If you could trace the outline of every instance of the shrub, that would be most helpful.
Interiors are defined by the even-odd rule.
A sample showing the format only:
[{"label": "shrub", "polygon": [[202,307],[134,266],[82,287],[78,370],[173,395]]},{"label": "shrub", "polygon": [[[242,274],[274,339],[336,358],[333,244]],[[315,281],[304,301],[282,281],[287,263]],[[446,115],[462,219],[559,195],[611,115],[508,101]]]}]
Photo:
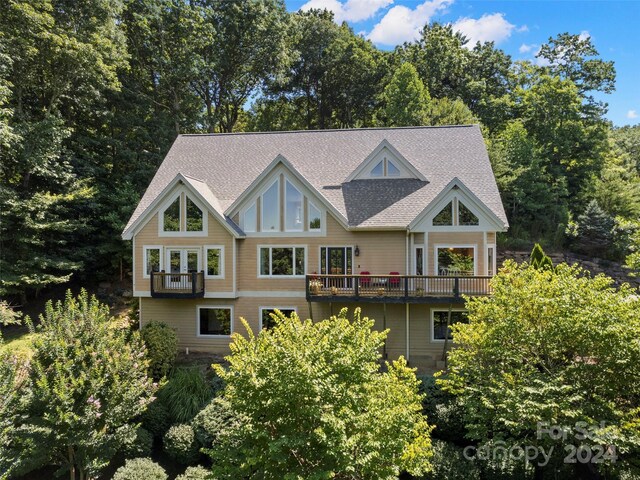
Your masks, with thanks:
[{"label": "shrub", "polygon": [[166,324],[159,322],[151,322],[142,328],[141,333],[144,342],[147,348],[150,365],[150,374],[157,380],[169,374],[174,365],[177,354],[177,348],[178,340],[176,332]]},{"label": "shrub", "polygon": [[423,411],[431,425],[436,425],[432,433],[433,437],[459,444],[464,443],[463,441],[466,435],[466,429],[464,423],[464,405],[460,400],[450,393],[443,390],[433,376],[421,376],[420,392],[424,394],[422,405],[423,405]]},{"label": "shrub", "polygon": [[140,426],[136,431],[136,436],[128,441],[123,442],[120,452],[124,455],[125,458],[130,458],[147,457],[151,455],[153,443],[153,434],[148,430]]},{"label": "shrub", "polygon": [[125,465],[119,468],[115,473],[112,480],[167,480],[168,477],[164,469],[149,458],[136,458],[126,460]]},{"label": "shrub", "polygon": [[200,447],[209,447],[217,440],[219,433],[229,426],[234,420],[233,412],[231,411],[229,403],[222,397],[216,397],[203,409],[196,415],[191,424],[194,430],[196,439]]},{"label": "shrub", "polygon": [[194,430],[190,425],[182,424],[171,426],[164,437],[164,451],[172,458],[179,463],[184,464],[189,464],[194,462],[198,456],[198,447],[195,438]]},{"label": "shrub", "polygon": [[147,430],[152,433],[153,437],[158,439],[162,438],[171,425],[171,421],[170,414],[166,406],[157,399],[151,403],[141,417],[142,421],[142,426]]},{"label": "shrub", "polygon": [[201,466],[192,466],[187,468],[183,474],[177,476],[175,480],[206,480],[211,478],[211,472],[205,468]]},{"label": "shrub", "polygon": [[466,459],[463,454],[463,449],[445,441],[434,439],[432,443],[433,453],[432,462],[433,470],[423,477],[426,480],[481,480],[480,471],[475,461]]},{"label": "shrub", "polygon": [[211,399],[213,395],[213,390],[212,386],[205,378],[204,374],[200,368],[196,367],[188,368],[175,368],[167,382],[158,392],[158,399],[165,405],[169,412],[171,419],[171,423],[189,423],[195,416]]}]

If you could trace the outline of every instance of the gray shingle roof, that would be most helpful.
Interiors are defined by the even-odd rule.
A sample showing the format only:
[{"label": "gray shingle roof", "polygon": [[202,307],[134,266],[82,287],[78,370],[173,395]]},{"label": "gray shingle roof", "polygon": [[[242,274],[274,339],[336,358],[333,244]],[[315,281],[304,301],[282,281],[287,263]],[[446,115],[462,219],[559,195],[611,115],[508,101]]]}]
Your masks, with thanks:
[{"label": "gray shingle roof", "polygon": [[[216,209],[226,210],[264,170],[280,154],[346,218],[350,226],[374,228],[405,227],[432,201],[455,176],[459,179],[507,226],[507,221],[479,126],[384,128],[256,133],[184,135],[177,138],[160,167],[128,223],[127,228],[134,223],[156,197],[179,173],[204,182],[217,201]],[[426,178],[427,182],[411,179],[354,180],[348,183],[343,182],[385,138]]]}]

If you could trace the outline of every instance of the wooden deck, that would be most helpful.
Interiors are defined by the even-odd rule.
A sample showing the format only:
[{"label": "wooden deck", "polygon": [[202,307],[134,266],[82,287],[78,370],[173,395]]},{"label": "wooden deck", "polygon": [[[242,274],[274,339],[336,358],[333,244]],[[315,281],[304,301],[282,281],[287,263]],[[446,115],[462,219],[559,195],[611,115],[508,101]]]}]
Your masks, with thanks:
[{"label": "wooden deck", "polygon": [[204,295],[204,272],[174,273],[168,273],[164,272],[151,272],[150,285],[151,296],[155,298],[202,298]]},{"label": "wooden deck", "polygon": [[429,276],[407,275],[320,275],[315,274],[306,276],[306,297],[308,301],[323,302],[347,301],[377,303],[434,303],[443,302],[464,303],[463,295],[471,296],[486,295],[491,294],[490,281],[492,276]]}]

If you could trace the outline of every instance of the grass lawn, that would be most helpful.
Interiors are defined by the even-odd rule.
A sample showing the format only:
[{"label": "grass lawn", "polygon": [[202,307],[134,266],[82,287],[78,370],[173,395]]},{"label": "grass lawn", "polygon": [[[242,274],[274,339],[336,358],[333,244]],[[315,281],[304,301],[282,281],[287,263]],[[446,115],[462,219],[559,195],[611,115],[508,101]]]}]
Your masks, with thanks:
[{"label": "grass lawn", "polygon": [[3,330],[2,333],[4,343],[0,347],[0,351],[17,354],[18,356],[29,355],[31,351],[31,346],[35,333],[30,333],[26,326],[21,326],[19,327],[11,327]]}]

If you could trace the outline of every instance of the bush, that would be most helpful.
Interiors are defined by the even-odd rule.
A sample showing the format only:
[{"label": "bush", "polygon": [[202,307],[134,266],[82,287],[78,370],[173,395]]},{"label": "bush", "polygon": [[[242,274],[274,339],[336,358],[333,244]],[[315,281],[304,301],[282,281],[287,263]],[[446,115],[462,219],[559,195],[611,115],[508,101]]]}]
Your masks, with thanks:
[{"label": "bush", "polygon": [[200,368],[194,367],[189,368],[176,368],[169,378],[167,383],[162,387],[158,393],[158,398],[166,407],[169,412],[172,424],[177,423],[189,423],[201,409],[210,401],[213,396],[213,390],[212,386],[205,378],[204,374]]},{"label": "bush", "polygon": [[142,421],[142,426],[151,433],[156,438],[161,439],[164,435],[171,425],[171,421],[170,414],[166,406],[157,399],[151,403],[141,417]]},{"label": "bush", "polygon": [[433,455],[431,462],[433,467],[432,471],[422,478],[426,480],[478,480],[481,478],[479,469],[475,462],[464,457],[463,453],[463,449],[452,444],[441,440],[433,439],[432,443]]},{"label": "bush", "polygon": [[201,447],[210,447],[217,439],[219,434],[235,420],[229,404],[223,397],[216,397],[202,410],[196,415],[191,424],[194,430],[197,443]]},{"label": "bush", "polygon": [[148,430],[140,426],[136,431],[136,436],[131,441],[123,443],[119,451],[127,458],[149,457],[151,454],[153,443],[153,434]]},{"label": "bush", "polygon": [[150,361],[150,374],[157,380],[169,374],[174,365],[177,354],[177,348],[178,340],[176,332],[166,324],[159,322],[152,322],[141,328],[141,334],[148,351],[148,357]]},{"label": "bush", "polygon": [[126,460],[125,465],[119,468],[115,473],[112,480],[167,480],[168,477],[163,468],[154,462],[149,458],[136,458],[134,459]]},{"label": "bush", "polygon": [[194,429],[189,425],[182,424],[172,426],[165,435],[164,440],[164,451],[172,458],[179,463],[184,464],[189,464],[194,462],[198,456],[198,447],[195,438]]},{"label": "bush", "polygon": [[421,376],[420,392],[424,394],[423,401],[423,412],[427,417],[429,424],[436,426],[432,433],[433,437],[459,444],[463,444],[467,432],[464,423],[464,406],[462,402],[453,395],[441,389],[440,385],[437,384],[433,376]]},{"label": "bush", "polygon": [[193,466],[187,468],[183,474],[177,476],[175,480],[206,480],[212,478],[211,473],[205,468],[201,466]]}]

